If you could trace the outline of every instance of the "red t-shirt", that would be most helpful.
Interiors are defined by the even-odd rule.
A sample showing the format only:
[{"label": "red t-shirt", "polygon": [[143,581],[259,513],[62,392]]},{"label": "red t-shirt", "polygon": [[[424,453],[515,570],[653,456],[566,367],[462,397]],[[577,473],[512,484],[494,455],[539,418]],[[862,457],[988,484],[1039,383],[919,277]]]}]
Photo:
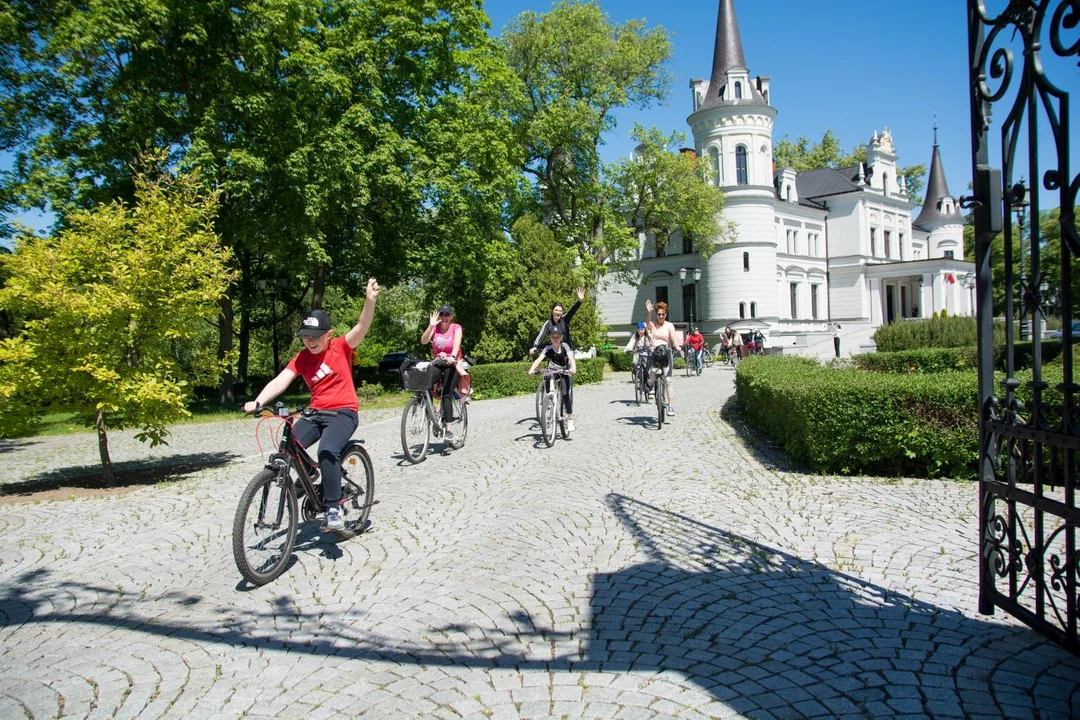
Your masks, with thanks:
[{"label": "red t-shirt", "polygon": [[351,363],[353,350],[342,335],[332,339],[326,351],[320,354],[314,354],[305,348],[298,353],[286,367],[302,377],[309,388],[311,395],[310,407],[321,410],[358,409],[358,401],[351,373]]},{"label": "red t-shirt", "polygon": [[699,333],[693,333],[688,336],[687,340],[695,351],[703,350],[704,340],[703,335]]}]

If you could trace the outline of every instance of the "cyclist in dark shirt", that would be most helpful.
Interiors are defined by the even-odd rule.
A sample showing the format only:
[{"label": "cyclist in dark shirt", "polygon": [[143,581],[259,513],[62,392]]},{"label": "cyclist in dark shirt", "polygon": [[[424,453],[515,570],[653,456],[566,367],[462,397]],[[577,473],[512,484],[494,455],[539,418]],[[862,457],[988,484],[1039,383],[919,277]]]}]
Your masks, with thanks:
[{"label": "cyclist in dark shirt", "polygon": [[549,367],[563,369],[568,373],[560,378],[562,402],[567,414],[567,421],[566,428],[567,432],[573,432],[575,428],[573,413],[572,394],[572,377],[576,372],[576,362],[573,352],[563,340],[562,330],[556,326],[550,332],[549,337],[552,344],[546,345],[527,372],[531,375],[535,375],[541,362],[547,360]]},{"label": "cyclist in dark shirt", "polygon": [[584,288],[578,288],[576,292],[578,300],[564,315],[562,302],[557,302],[552,306],[550,319],[546,320],[535,340],[529,352],[530,356],[534,355],[540,347],[546,336],[550,335],[552,329],[557,327],[561,330],[565,344],[574,350],[574,346],[570,333],[570,324],[574,316],[579,309],[584,298],[585,292]]}]

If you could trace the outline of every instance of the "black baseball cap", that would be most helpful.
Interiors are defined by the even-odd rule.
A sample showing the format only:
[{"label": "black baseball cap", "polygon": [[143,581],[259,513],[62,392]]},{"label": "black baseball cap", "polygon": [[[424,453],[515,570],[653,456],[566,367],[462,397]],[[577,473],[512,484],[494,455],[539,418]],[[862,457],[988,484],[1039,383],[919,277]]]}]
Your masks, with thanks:
[{"label": "black baseball cap", "polygon": [[328,332],[331,328],[330,320],[327,314],[321,310],[315,309],[305,315],[300,328],[296,331],[296,336],[318,337]]},{"label": "black baseball cap", "polygon": [[451,315],[455,314],[452,306],[448,304],[442,304],[438,309],[439,314],[444,313]]}]

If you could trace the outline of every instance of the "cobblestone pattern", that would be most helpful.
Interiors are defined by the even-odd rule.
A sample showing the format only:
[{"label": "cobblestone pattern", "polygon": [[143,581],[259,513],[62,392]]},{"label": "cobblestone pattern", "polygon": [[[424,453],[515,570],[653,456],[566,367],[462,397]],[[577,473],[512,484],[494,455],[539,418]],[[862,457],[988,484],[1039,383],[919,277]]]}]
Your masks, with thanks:
[{"label": "cobblestone pattern", "polygon": [[[809,476],[785,470],[751,450],[719,413],[733,386],[730,369],[714,368],[699,378],[674,378],[678,415],[657,431],[651,406],[635,407],[626,375],[576,390],[577,430],[572,440],[541,449],[530,396],[473,404],[466,448],[409,466],[400,459],[398,414],[368,415],[360,430],[376,462],[378,500],[369,533],[336,543],[303,524],[293,566],[266,588],[247,590],[232,563],[229,534],[236,501],[246,480],[259,469],[251,421],[178,428],[166,453],[202,459],[189,478],[113,498],[0,506],[0,717],[460,717],[856,717],[909,716],[1067,717],[1080,715],[1080,661],[1004,615],[985,617],[976,614],[976,493],[973,486],[950,482]],[[96,443],[90,435],[4,445],[3,482],[95,461]],[[139,458],[148,451],[119,436],[113,446],[118,460]]]}]

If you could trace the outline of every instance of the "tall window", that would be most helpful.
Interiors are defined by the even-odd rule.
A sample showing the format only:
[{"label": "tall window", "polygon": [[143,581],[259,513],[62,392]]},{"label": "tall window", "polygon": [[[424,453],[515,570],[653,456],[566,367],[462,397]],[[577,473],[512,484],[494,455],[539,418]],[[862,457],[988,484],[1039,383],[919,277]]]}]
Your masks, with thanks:
[{"label": "tall window", "polygon": [[815,284],[811,286],[811,315],[813,319],[819,319],[819,285]]},{"label": "tall window", "polygon": [[682,285],[683,317],[684,322],[691,322],[692,318],[697,316],[696,299],[696,286],[693,284]]},{"label": "tall window", "polygon": [[884,233],[884,238],[885,254],[887,258],[892,258],[893,256],[891,240],[891,232],[887,230]]},{"label": "tall window", "polygon": [[739,319],[745,319],[746,315],[746,302],[739,302]]},{"label": "tall window", "polygon": [[904,249],[904,241],[905,237],[903,233],[899,233],[898,238],[899,251],[898,258],[903,259],[905,254]]},{"label": "tall window", "polygon": [[668,303],[668,290],[667,286],[656,286],[656,303],[663,302]]},{"label": "tall window", "polygon": [[791,318],[794,319],[798,318],[798,283],[794,282],[789,283],[790,305],[790,310]]},{"label": "tall window", "polygon": [[882,178],[883,188],[883,192],[887,194],[888,192],[888,174],[883,172]]},{"label": "tall window", "polygon": [[877,256],[876,228],[870,228],[870,256]]},{"label": "tall window", "polygon": [[743,264],[744,272],[749,272],[750,268],[750,257],[748,252],[743,252]]},{"label": "tall window", "polygon": [[740,100],[743,96],[742,91],[742,83],[737,81],[734,85],[735,91],[735,98]]},{"label": "tall window", "polygon": [[735,150],[737,184],[742,185],[748,184],[747,155],[747,149],[743,146],[738,146]]},{"label": "tall window", "polygon": [[694,252],[693,244],[693,240],[692,236],[688,235],[684,235],[682,239],[682,244],[683,248],[682,250],[683,254],[690,254]]},{"label": "tall window", "polygon": [[709,152],[712,174],[712,181],[715,186],[721,186],[720,158],[720,154],[717,148],[713,147]]},{"label": "tall window", "polygon": [[757,318],[757,302],[751,302],[750,307],[750,314],[751,318]]},{"label": "tall window", "polygon": [[786,242],[788,254],[794,254],[794,231],[788,228],[787,233],[787,242]]}]

